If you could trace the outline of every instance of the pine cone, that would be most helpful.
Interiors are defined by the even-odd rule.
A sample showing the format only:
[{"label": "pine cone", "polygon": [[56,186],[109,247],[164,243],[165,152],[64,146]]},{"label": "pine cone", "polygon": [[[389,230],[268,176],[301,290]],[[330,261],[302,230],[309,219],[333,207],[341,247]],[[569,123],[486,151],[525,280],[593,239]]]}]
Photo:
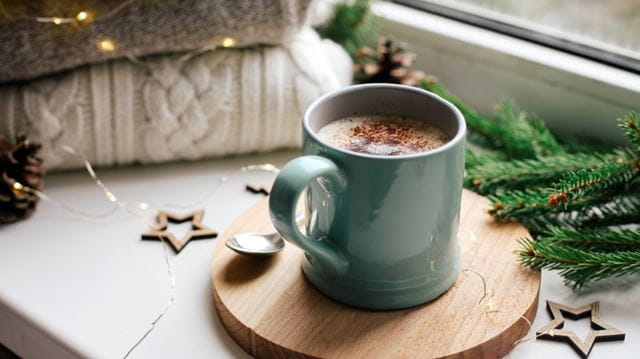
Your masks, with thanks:
[{"label": "pine cone", "polygon": [[37,155],[41,147],[40,144],[31,142],[24,136],[16,136],[16,144],[12,145],[5,138],[0,136],[0,223],[10,223],[25,218],[35,210],[39,197],[23,189],[23,187],[28,187],[34,189],[41,190],[43,186],[43,168],[42,161]]},{"label": "pine cone", "polygon": [[404,46],[395,44],[392,40],[384,38],[380,38],[377,52],[368,47],[362,48],[358,53],[359,64],[355,65],[356,78],[357,82],[364,83],[372,83],[376,82],[405,84],[406,85],[415,86],[423,80],[425,76],[423,72],[409,69],[416,57],[415,53],[406,52]]}]

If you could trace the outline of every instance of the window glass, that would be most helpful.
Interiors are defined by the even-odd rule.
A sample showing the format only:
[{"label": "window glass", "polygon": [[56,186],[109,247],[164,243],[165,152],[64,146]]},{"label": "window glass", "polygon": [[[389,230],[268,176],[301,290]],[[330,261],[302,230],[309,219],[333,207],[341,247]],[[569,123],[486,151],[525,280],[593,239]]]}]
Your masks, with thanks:
[{"label": "window glass", "polygon": [[613,57],[625,62],[640,65],[640,0],[537,0],[533,1],[513,0],[400,0],[396,1],[487,27],[508,33],[510,28],[519,37],[529,38],[542,43],[549,42],[552,46],[561,48],[564,44],[573,52],[581,53],[579,48],[593,55],[600,50],[600,55],[594,55],[602,60]]}]

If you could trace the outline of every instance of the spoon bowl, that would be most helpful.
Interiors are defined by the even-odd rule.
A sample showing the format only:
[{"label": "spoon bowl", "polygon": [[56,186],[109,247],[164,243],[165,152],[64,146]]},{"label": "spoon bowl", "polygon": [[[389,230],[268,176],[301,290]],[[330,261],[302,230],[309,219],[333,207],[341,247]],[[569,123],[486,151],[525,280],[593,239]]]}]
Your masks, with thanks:
[{"label": "spoon bowl", "polygon": [[249,256],[262,257],[269,256],[281,251],[284,247],[285,243],[282,237],[277,233],[271,233],[267,234],[259,233],[242,233],[231,237],[224,243],[228,248],[240,254]]},{"label": "spoon bowl", "polygon": [[[279,233],[274,232],[272,233],[245,233],[237,234],[228,239],[225,244],[228,248],[242,255],[257,257],[264,257],[272,255],[282,250],[286,243]],[[304,220],[304,214],[299,212],[296,216],[296,223],[300,226]]]}]

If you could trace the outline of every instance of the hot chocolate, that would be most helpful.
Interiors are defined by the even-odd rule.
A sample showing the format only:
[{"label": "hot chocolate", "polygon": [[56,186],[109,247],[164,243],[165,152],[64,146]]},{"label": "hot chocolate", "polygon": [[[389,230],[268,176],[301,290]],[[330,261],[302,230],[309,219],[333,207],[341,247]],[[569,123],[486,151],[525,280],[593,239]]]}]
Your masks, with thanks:
[{"label": "hot chocolate", "polygon": [[317,134],[320,139],[334,146],[351,151],[375,155],[387,156],[404,155],[428,151],[446,144],[450,139],[443,131],[423,121],[408,117],[396,116],[368,115],[348,117],[336,120],[322,127]]}]

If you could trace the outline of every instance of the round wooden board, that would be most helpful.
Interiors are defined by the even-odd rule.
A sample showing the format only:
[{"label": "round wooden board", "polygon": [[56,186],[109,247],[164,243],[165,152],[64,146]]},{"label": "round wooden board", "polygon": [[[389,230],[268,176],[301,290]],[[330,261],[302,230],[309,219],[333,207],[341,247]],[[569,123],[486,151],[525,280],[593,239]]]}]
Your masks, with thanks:
[{"label": "round wooden board", "polygon": [[[288,244],[283,252],[266,259],[251,258],[238,255],[225,247],[224,241],[238,232],[273,232],[268,215],[268,201],[264,200],[247,211],[232,224],[217,244],[212,261],[212,270],[215,305],[224,326],[237,343],[250,354],[258,358],[311,357],[344,358],[493,358],[503,356],[511,350],[515,342],[527,332],[529,325],[523,317],[532,322],[537,307],[541,273],[520,266],[513,252],[518,246],[515,238],[528,236],[527,230],[517,223],[495,224],[486,213],[488,202],[482,197],[464,190],[459,237],[462,248],[462,268],[471,270],[463,271],[451,289],[438,298],[426,304],[405,310],[373,311],[354,308],[329,299],[316,290],[304,277],[300,267],[303,256],[299,249]],[[488,295],[483,301],[483,282],[479,274],[485,278]]]}]

